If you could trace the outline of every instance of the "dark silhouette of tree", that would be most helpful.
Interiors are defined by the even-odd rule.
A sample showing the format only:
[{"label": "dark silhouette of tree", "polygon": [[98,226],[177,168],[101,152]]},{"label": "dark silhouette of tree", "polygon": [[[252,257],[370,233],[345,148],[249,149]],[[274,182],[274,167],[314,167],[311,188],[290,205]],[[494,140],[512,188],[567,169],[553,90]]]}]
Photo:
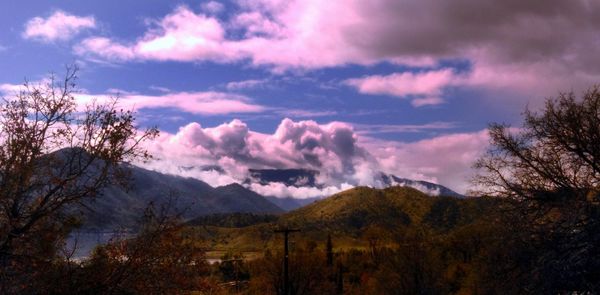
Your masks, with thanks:
[{"label": "dark silhouette of tree", "polygon": [[494,124],[490,126],[491,147],[486,155],[474,165],[482,171],[475,181],[484,194],[508,198],[513,222],[526,226],[518,226],[527,233],[513,235],[526,240],[520,244],[535,246],[537,250],[535,255],[523,260],[529,269],[523,283],[523,288],[543,293],[572,292],[584,293],[600,291],[600,100],[600,88],[594,87],[583,94],[582,99],[577,99],[573,93],[564,93],[553,99],[548,99],[541,113],[525,110],[523,127],[512,130],[508,125]]},{"label": "dark silhouette of tree", "polygon": [[68,67],[64,79],[58,81],[53,74],[46,83],[40,84],[25,83],[20,91],[14,97],[4,98],[0,105],[0,293],[17,293],[20,286],[32,280],[45,264],[51,263],[61,238],[68,234],[70,228],[77,224],[68,208],[100,194],[102,188],[111,183],[124,182],[127,177],[123,170],[119,168],[118,163],[139,158],[149,158],[148,154],[139,146],[141,142],[158,134],[157,129],[137,130],[134,124],[134,112],[117,109],[117,100],[107,103],[92,103],[86,106],[76,105],[76,67]]},{"label": "dark silhouette of tree", "polygon": [[211,282],[206,276],[209,267],[205,259],[203,245],[196,240],[190,238],[178,216],[170,213],[167,205],[156,208],[151,204],[146,210],[140,224],[140,232],[135,236],[116,237],[106,245],[97,246],[90,258],[77,263],[56,262],[36,281],[28,283],[21,293],[26,294],[185,294],[195,291],[200,292],[220,290],[217,284]]}]

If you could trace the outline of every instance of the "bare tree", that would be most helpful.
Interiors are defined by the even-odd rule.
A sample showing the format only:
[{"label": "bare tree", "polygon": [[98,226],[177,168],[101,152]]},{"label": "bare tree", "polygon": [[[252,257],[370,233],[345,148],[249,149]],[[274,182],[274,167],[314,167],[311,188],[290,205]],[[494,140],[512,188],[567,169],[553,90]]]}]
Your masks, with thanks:
[{"label": "bare tree", "polygon": [[158,134],[156,127],[139,131],[134,124],[134,112],[127,110],[118,109],[116,100],[106,103],[93,103],[82,108],[76,101],[77,67],[68,67],[64,79],[58,79],[52,74],[47,82],[40,84],[24,83],[23,87],[14,97],[4,98],[0,106],[0,294],[4,290],[6,279],[19,270],[19,267],[32,266],[52,256],[57,240],[68,232],[69,225],[74,223],[74,219],[70,217],[68,208],[100,194],[102,188],[111,183],[123,180],[125,175],[118,162],[150,157],[140,146],[141,142]]},{"label": "bare tree", "polygon": [[523,223],[518,227],[528,233],[520,236],[528,239],[528,243],[540,248],[539,255],[531,257],[529,275],[539,277],[531,281],[531,288],[553,291],[599,291],[600,240],[600,88],[594,87],[584,93],[582,99],[577,99],[573,93],[562,93],[556,99],[548,99],[542,112],[525,111],[523,128],[511,129],[509,125],[496,124],[490,125],[491,150],[474,165],[481,171],[474,183],[481,189],[481,193],[508,198],[514,223]]}]

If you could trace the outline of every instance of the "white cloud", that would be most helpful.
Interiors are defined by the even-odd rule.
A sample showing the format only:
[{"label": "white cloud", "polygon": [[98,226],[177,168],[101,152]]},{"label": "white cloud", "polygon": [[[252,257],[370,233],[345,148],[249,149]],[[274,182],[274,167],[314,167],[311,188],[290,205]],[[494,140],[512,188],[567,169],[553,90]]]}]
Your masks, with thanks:
[{"label": "white cloud", "polygon": [[224,86],[229,90],[235,90],[248,89],[260,87],[265,84],[269,82],[269,80],[265,79],[248,79],[250,80],[246,80],[229,82]]},{"label": "white cloud", "polygon": [[344,81],[345,84],[355,87],[360,93],[369,94],[377,94],[390,95],[400,97],[410,97],[414,106],[434,105],[442,103],[443,99],[440,98],[445,88],[456,84],[461,78],[450,69],[435,70],[420,72],[409,72],[395,73],[388,75],[373,75],[360,78],[355,78]]},{"label": "white cloud", "polygon": [[[579,89],[595,82],[600,78],[600,64],[596,57],[600,52],[597,42],[598,27],[593,16],[600,12],[600,5],[586,0],[563,1],[554,0],[532,3],[521,1],[465,0],[455,4],[442,0],[425,0],[415,3],[390,0],[361,1],[357,0],[298,0],[286,1],[264,0],[238,0],[230,15],[217,17],[213,14],[222,7],[214,2],[205,3],[199,13],[186,6],[180,6],[162,18],[151,23],[144,34],[121,43],[110,39],[95,37],[85,40],[75,47],[77,53],[96,60],[103,59],[120,62],[129,61],[176,61],[189,62],[208,61],[220,63],[247,62],[255,66],[265,66],[276,72],[297,69],[307,70],[342,66],[350,64],[367,65],[383,62],[419,67],[430,72],[400,73],[378,77],[379,81],[354,81],[355,87],[366,93],[376,93],[398,96],[415,95],[410,102],[415,106],[435,105],[444,102],[445,86],[451,85],[455,77],[446,70],[431,70],[445,60],[462,60],[468,63],[468,74],[459,86],[476,88],[495,93],[499,91],[519,94],[519,100],[525,95],[538,94],[542,97],[559,89]],[[431,75],[423,84],[420,75]]]},{"label": "white cloud", "polygon": [[109,39],[104,37],[90,37],[92,38],[87,38],[74,47],[74,52],[81,55],[85,55],[89,52],[96,52],[100,56],[110,61],[122,61],[131,59],[135,58],[135,54],[133,50],[127,46],[116,43]]},{"label": "white cloud", "polygon": [[206,13],[214,14],[218,14],[224,11],[225,8],[223,4],[219,2],[215,1],[209,1],[202,4],[201,5],[202,10],[208,12]]},{"label": "white cloud", "polygon": [[[150,166],[160,171],[188,176],[193,175],[213,185],[222,185],[229,182],[243,183],[248,176],[248,169],[278,169],[299,168],[319,171],[316,181],[322,186],[317,188],[299,187],[289,187],[278,182],[266,185],[254,184],[250,187],[261,194],[281,196],[310,197],[328,195],[358,185],[380,186],[378,177],[380,171],[411,179],[439,182],[461,192],[465,191],[471,164],[487,146],[487,132],[444,135],[412,143],[401,143],[374,139],[357,133],[351,124],[336,122],[321,125],[311,121],[293,121],[285,118],[273,133],[261,133],[250,130],[246,123],[236,120],[214,127],[203,127],[195,122],[183,127],[175,134],[164,133],[155,141],[148,144],[149,151],[160,159]],[[191,169],[180,172],[182,166],[202,167],[206,165],[217,165],[224,170],[224,174]],[[405,130],[416,132],[437,126],[444,130],[447,126],[441,123],[433,123],[425,127],[405,126]]]},{"label": "white cloud", "polygon": [[[160,95],[146,95],[127,93],[122,93],[119,97],[119,106],[130,109],[143,109],[172,108],[186,113],[210,115],[218,115],[234,113],[255,113],[265,111],[266,107],[254,103],[247,97],[242,95],[219,92],[207,91],[209,92],[174,92],[164,93]],[[105,102],[113,99],[112,95],[77,94],[76,97],[80,105],[88,104],[95,100],[99,102]]]},{"label": "white cloud", "polygon": [[83,30],[97,27],[94,16],[88,16],[82,17],[70,14],[60,10],[58,10],[48,17],[47,18],[35,17],[29,20],[25,25],[25,29],[21,36],[26,39],[32,39],[47,42],[58,41],[56,40],[64,41],[70,39]]},{"label": "white cloud", "polygon": [[[242,95],[223,92],[209,91],[174,92],[164,88],[160,88],[161,93],[158,95],[147,95],[120,89],[108,89],[105,94],[97,94],[81,92],[73,94],[76,100],[79,108],[81,109],[93,102],[103,103],[110,102],[118,97],[118,105],[123,108],[132,110],[151,109],[175,109],[182,112],[194,114],[211,115],[218,115],[240,113],[257,113],[267,111],[267,107],[254,103],[249,97]],[[7,95],[12,95],[16,94],[24,88],[23,84],[15,84],[5,83],[0,85],[0,93]],[[30,85],[42,85],[50,82],[48,80],[43,80],[30,82]]]},{"label": "white cloud", "polygon": [[487,149],[490,140],[486,129],[478,132],[448,134],[409,143],[384,141],[366,138],[363,144],[372,154],[376,155],[383,170],[410,179],[431,181],[445,185],[459,192],[466,192],[469,185],[469,181],[473,174],[472,165]]}]

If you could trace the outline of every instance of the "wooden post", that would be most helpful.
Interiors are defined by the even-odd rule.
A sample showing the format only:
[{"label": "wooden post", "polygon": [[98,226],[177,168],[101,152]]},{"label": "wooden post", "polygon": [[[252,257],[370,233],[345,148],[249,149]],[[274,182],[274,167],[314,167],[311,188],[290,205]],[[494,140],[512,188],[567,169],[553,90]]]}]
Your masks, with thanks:
[{"label": "wooden post", "polygon": [[289,281],[289,256],[288,241],[288,237],[289,233],[294,232],[298,232],[301,230],[297,229],[293,229],[285,228],[283,229],[275,230],[275,233],[283,233],[284,235],[284,295],[289,295],[290,290]]}]

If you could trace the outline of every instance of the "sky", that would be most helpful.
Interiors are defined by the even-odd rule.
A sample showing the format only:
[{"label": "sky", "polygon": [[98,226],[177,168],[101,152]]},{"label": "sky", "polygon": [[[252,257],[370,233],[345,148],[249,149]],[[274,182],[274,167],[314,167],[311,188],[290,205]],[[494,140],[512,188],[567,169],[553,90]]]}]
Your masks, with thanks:
[{"label": "sky", "polygon": [[[305,197],[330,194],[358,185],[377,186],[376,177],[380,171],[411,179],[440,183],[462,193],[468,191],[473,162],[488,148],[487,126],[491,121],[519,126],[524,108],[539,109],[546,98],[573,90],[577,95],[600,80],[600,2],[591,0],[503,0],[410,0],[341,0],[123,1],[0,1],[0,93],[9,98],[23,81],[43,81],[51,73],[62,74],[66,64],[78,65],[78,103],[118,96],[121,106],[136,110],[139,127],[158,126],[161,136],[145,145],[156,159],[142,165],[158,171],[199,178],[214,186],[244,181],[250,169],[305,168],[319,171],[320,188],[287,187],[282,184],[254,185],[250,188],[266,195]],[[204,169],[215,164],[223,169]]]}]

